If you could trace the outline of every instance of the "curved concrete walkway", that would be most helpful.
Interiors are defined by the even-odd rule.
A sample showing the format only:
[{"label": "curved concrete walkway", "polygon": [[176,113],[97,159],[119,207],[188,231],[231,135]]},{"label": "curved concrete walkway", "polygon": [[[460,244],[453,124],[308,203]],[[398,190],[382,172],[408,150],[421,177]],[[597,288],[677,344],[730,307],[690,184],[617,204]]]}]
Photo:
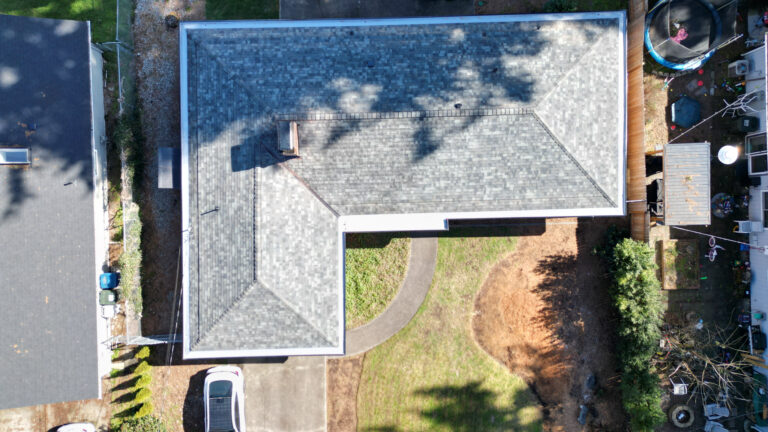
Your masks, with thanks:
[{"label": "curved concrete walkway", "polygon": [[399,331],[413,318],[425,298],[431,284],[437,259],[437,238],[431,238],[413,238],[411,242],[411,252],[407,272],[402,286],[392,302],[384,312],[372,321],[360,327],[346,331],[345,344],[345,356],[355,355],[369,350],[387,340]]}]

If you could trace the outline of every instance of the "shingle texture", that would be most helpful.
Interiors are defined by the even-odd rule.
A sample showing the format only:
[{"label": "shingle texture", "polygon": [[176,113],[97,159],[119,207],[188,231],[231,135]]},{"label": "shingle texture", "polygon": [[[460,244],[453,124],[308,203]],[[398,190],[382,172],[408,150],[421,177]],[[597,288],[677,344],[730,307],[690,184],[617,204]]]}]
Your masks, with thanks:
[{"label": "shingle texture", "polygon": [[[338,25],[310,22],[302,26],[274,26],[243,28],[186,28],[186,36],[188,117],[190,224],[189,325],[192,350],[339,347],[343,316],[341,304],[343,263],[337,223],[340,216],[454,212],[599,209],[620,211],[624,175],[618,169],[623,150],[623,14],[580,19],[504,22],[417,23],[413,21],[351,21]],[[277,153],[277,126],[280,121],[298,122],[299,158],[287,158]],[[255,305],[264,292],[273,294],[266,301],[283,303],[279,319],[271,316],[268,308]],[[297,334],[305,325],[314,329],[303,338]],[[295,325],[286,323],[294,312]]]},{"label": "shingle texture", "polygon": [[0,146],[29,147],[31,164],[25,167],[0,166],[0,297],[3,305],[0,320],[0,409],[98,397],[96,282],[94,224],[93,166],[91,151],[91,120],[89,68],[90,50],[87,24],[82,22],[29,18],[0,15]]}]

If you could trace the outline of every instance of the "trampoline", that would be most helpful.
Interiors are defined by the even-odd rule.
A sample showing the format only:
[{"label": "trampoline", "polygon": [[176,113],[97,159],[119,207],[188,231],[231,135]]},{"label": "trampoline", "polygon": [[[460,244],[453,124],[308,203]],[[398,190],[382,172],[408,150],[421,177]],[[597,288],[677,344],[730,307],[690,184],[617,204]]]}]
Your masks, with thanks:
[{"label": "trampoline", "polygon": [[700,67],[713,55],[716,49],[728,44],[738,37],[735,30],[736,24],[737,2],[733,0],[729,1],[717,0],[660,0],[646,16],[645,31],[645,44],[651,56],[661,65],[674,70],[692,70]]}]

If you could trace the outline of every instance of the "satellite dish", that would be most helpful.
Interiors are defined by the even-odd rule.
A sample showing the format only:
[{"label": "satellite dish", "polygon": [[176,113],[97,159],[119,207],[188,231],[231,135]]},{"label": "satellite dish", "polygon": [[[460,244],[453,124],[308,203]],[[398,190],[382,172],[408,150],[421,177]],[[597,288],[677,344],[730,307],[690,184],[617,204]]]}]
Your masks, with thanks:
[{"label": "satellite dish", "polygon": [[724,145],[718,152],[718,160],[722,163],[726,165],[731,165],[737,160],[739,155],[739,151],[738,147],[730,145]]}]

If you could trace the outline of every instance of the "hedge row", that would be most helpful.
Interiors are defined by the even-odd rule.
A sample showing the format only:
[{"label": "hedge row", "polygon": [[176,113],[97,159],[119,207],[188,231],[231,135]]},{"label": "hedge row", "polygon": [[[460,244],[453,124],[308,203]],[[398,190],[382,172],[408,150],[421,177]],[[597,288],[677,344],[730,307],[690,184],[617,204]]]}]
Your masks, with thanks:
[{"label": "hedge row", "polygon": [[612,288],[612,300],[619,313],[618,334],[618,358],[622,371],[621,387],[624,407],[629,417],[631,429],[635,432],[650,431],[664,422],[666,418],[661,408],[661,390],[658,376],[651,365],[651,359],[659,344],[664,309],[659,282],[656,276],[656,267],[653,250],[647,244],[628,239],[624,239],[615,246],[611,263],[611,269],[614,281]]}]

